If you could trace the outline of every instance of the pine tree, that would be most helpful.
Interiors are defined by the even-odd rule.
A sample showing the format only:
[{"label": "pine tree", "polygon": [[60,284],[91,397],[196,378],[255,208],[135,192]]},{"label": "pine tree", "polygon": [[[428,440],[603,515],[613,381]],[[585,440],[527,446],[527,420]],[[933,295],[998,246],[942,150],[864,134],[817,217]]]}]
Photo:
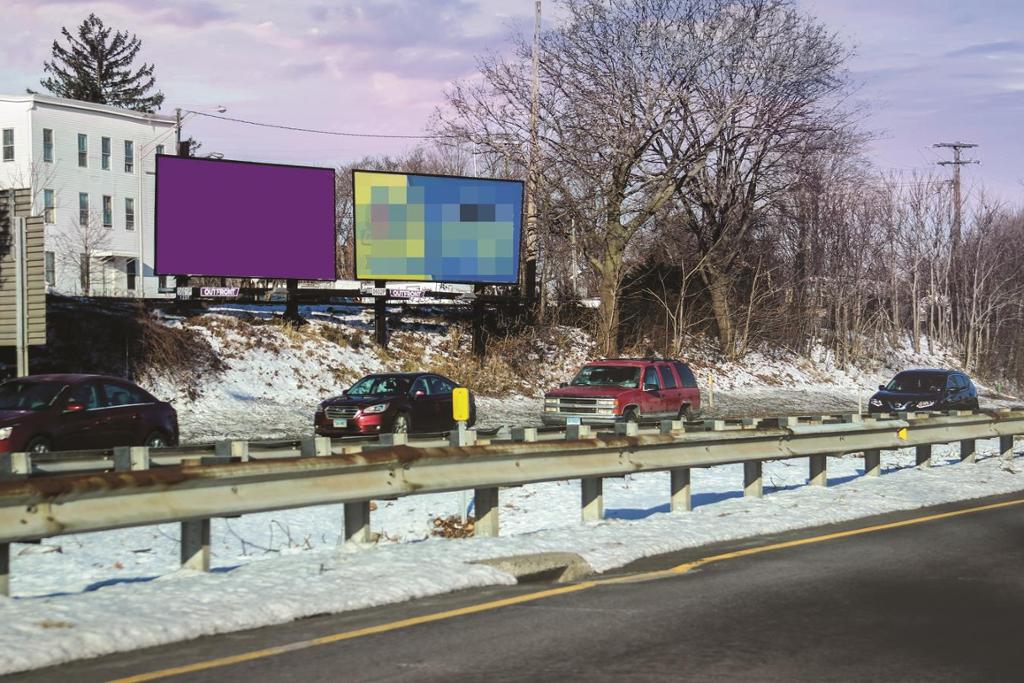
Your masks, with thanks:
[{"label": "pine tree", "polygon": [[52,47],[53,60],[44,63],[44,72],[50,75],[41,80],[41,85],[56,96],[110,105],[140,111],[152,112],[160,107],[164,99],[163,92],[148,93],[154,88],[153,64],[144,64],[133,73],[132,64],[141,47],[141,41],[133,34],[118,31],[114,33],[93,13],[77,29],[77,39],[64,27],[61,32],[68,44],[66,48],[54,40]]}]

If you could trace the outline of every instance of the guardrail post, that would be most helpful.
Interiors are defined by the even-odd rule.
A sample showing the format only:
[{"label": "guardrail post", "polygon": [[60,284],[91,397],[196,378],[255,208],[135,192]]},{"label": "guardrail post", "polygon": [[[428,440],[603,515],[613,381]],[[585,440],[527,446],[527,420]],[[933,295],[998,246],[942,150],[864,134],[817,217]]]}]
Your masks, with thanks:
[{"label": "guardrail post", "polygon": [[10,543],[0,543],[0,597],[6,597],[10,595]]},{"label": "guardrail post", "polygon": [[474,489],[474,503],[475,517],[474,536],[499,536],[499,489],[495,487]]},{"label": "guardrail post", "polygon": [[592,435],[592,429],[590,425],[584,425],[568,425],[566,428],[566,440],[577,440],[590,438]]},{"label": "guardrail post", "polygon": [[670,469],[671,491],[670,508],[672,512],[689,511],[692,509],[691,497],[691,485],[690,468],[685,467]]},{"label": "guardrail post", "polygon": [[931,467],[932,448],[932,444],[924,444],[916,446],[916,465],[920,467]]},{"label": "guardrail post", "polygon": [[515,442],[537,442],[537,429],[534,427],[516,427],[511,430],[511,440]]},{"label": "guardrail post", "polygon": [[809,484],[813,486],[827,486],[827,455],[811,455],[809,458]]},{"label": "guardrail post", "polygon": [[864,459],[864,472],[866,476],[879,476],[881,472],[881,453],[879,449],[871,449],[863,451]]},{"label": "guardrail post", "polygon": [[662,420],[660,424],[660,433],[665,434],[670,434],[677,432],[685,431],[685,430],[682,420]]},{"label": "guardrail post", "polygon": [[211,522],[209,518],[190,520],[181,522],[181,567],[206,572],[210,570],[210,530]]},{"label": "guardrail post", "polygon": [[408,433],[383,433],[378,435],[378,445],[383,446],[387,446],[404,445],[408,444]]},{"label": "guardrail post", "polygon": [[330,456],[332,453],[332,446],[330,437],[323,437],[317,436],[303,438],[300,443],[300,457],[315,457]]},{"label": "guardrail post", "polygon": [[599,477],[590,477],[581,479],[581,514],[583,522],[600,521],[603,517],[603,479]]},{"label": "guardrail post", "polygon": [[32,474],[32,467],[31,454],[26,452],[15,452],[0,456],[0,478],[26,476]]},{"label": "guardrail post", "polygon": [[1011,435],[1007,436],[999,436],[999,444],[1000,456],[1004,459],[1011,460],[1014,456],[1014,436]]},{"label": "guardrail post", "polygon": [[638,435],[639,429],[639,425],[635,422],[617,422],[614,426],[614,431],[616,435],[634,436]]},{"label": "guardrail post", "polygon": [[762,471],[762,461],[749,461],[744,463],[744,496],[760,498],[763,496]]},{"label": "guardrail post", "polygon": [[146,470],[150,468],[150,457],[149,448],[144,446],[141,447],[134,446],[130,447],[115,447],[113,453],[114,471],[127,471]]},{"label": "guardrail post", "polygon": [[468,430],[465,424],[460,422],[455,426],[457,427],[449,432],[449,444],[454,447],[473,446],[476,441],[476,433]]},{"label": "guardrail post", "polygon": [[370,501],[365,501],[344,504],[344,537],[346,543],[369,543],[371,539],[370,524]]},{"label": "guardrail post", "polygon": [[976,439],[966,439],[960,441],[960,458],[961,462],[972,463],[976,462]]},{"label": "guardrail post", "polygon": [[249,442],[240,440],[222,440],[215,443],[215,456],[225,456],[239,459],[243,462],[249,461]]}]

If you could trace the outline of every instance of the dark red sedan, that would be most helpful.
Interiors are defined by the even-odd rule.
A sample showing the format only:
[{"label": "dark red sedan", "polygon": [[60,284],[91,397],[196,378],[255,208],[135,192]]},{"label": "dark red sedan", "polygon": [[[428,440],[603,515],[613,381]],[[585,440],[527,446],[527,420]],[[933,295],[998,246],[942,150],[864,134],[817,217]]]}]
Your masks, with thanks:
[{"label": "dark red sedan", "polygon": [[[314,419],[315,430],[318,435],[333,436],[386,433],[425,432],[443,432],[453,429],[452,392],[459,384],[441,375],[421,373],[396,373],[369,375],[361,379],[339,396],[326,399],[317,408]],[[470,427],[475,423],[475,398],[470,392]]]},{"label": "dark red sedan", "polygon": [[0,385],[0,452],[30,452],[41,453],[53,450],[74,450],[139,445],[154,447],[177,445],[179,435],[176,411],[169,403],[161,401],[131,382],[119,378],[97,375],[54,374],[29,376],[10,380]]}]

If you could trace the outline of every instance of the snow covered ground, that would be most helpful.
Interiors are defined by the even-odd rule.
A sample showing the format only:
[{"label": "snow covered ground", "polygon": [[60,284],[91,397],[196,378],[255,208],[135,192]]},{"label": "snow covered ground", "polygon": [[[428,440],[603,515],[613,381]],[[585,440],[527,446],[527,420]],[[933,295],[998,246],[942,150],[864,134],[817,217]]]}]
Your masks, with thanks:
[{"label": "snow covered ground", "polygon": [[985,441],[978,443],[982,460],[972,465],[959,465],[955,447],[935,448],[935,468],[915,469],[913,451],[884,454],[882,478],[861,477],[863,461],[855,457],[829,458],[830,488],[806,487],[807,459],[768,463],[764,470],[767,497],[757,500],[742,498],[740,466],[721,466],[693,471],[694,509],[691,513],[668,513],[668,473],[649,473],[605,481],[606,520],[597,524],[579,523],[579,482],[558,482],[501,490],[501,538],[440,539],[431,536],[432,519],[458,513],[470,498],[465,493],[435,494],[378,502],[371,521],[380,542],[366,547],[338,547],[343,520],[341,506],[326,506],[213,520],[213,573],[203,574],[177,569],[178,526],[170,525],[53,538],[38,545],[12,546],[12,598],[0,600],[0,674],[211,634],[288,621],[310,615],[359,609],[477,586],[514,583],[512,576],[472,562],[486,558],[546,551],[578,552],[598,573],[642,557],[705,544],[982,496],[1024,490],[1020,462],[995,458],[996,444]]}]

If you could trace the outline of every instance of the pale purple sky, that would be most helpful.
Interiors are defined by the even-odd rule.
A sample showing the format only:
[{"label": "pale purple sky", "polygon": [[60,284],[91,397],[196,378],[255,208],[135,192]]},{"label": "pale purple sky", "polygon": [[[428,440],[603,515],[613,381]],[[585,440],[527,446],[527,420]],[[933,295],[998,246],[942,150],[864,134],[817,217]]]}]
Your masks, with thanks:
[{"label": "pale purple sky", "polygon": [[[4,38],[0,43],[0,93],[21,93],[25,87],[38,88],[42,64],[62,25],[75,26],[92,10],[109,25],[134,31],[143,41],[142,59],[156,63],[158,84],[167,96],[163,112],[227,106],[227,116],[306,127],[372,133],[420,134],[448,82],[475,74],[475,56],[486,50],[508,51],[510,29],[531,30],[533,0],[297,0],[293,2],[182,0],[4,0]],[[859,102],[869,105],[863,125],[879,134],[871,156],[880,169],[930,170],[949,153],[930,148],[935,141],[965,140],[981,145],[972,155],[984,163],[965,169],[965,179],[982,182],[990,191],[1015,204],[1024,198],[1024,138],[1018,130],[1024,119],[1024,3],[1014,0],[801,0],[800,5],[823,21],[857,49],[849,66]],[[203,141],[203,152],[220,152],[229,158],[332,165],[372,154],[401,151],[413,142],[331,137],[270,130],[195,117],[186,122],[185,131]]]}]

